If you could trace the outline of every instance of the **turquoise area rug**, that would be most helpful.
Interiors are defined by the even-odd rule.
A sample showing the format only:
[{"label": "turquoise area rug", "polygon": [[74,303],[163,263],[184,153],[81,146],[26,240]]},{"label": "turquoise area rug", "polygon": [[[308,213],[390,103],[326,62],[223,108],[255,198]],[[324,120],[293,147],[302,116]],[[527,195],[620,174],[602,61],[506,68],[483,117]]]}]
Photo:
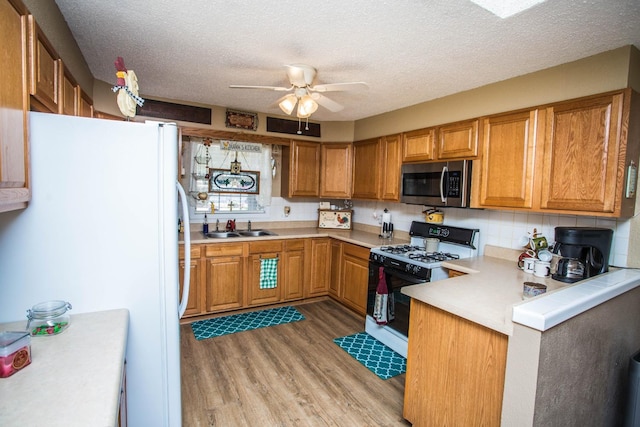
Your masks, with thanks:
[{"label": "turquoise area rug", "polygon": [[365,332],[338,338],[333,340],[337,345],[379,377],[384,380],[406,372],[406,359]]},{"label": "turquoise area rug", "polygon": [[271,326],[299,321],[305,319],[303,315],[295,308],[290,306],[276,308],[232,315],[199,321],[194,322],[191,324],[194,335],[197,340],[202,340],[219,336]]}]

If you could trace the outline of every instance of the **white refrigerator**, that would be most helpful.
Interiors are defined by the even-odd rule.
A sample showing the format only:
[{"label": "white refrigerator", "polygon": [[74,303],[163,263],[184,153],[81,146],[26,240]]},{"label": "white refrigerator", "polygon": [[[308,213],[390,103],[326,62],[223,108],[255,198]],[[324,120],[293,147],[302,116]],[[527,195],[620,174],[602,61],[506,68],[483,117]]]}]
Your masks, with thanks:
[{"label": "white refrigerator", "polygon": [[175,124],[122,122],[39,113],[29,113],[32,202],[24,210],[0,214],[0,322],[26,320],[26,310],[37,303],[50,300],[63,300],[72,303],[70,314],[121,308],[128,308],[130,320],[126,354],[127,370],[127,410],[129,426],[181,426],[181,416],[178,257],[178,204],[178,193],[184,193],[177,183],[178,132]]}]

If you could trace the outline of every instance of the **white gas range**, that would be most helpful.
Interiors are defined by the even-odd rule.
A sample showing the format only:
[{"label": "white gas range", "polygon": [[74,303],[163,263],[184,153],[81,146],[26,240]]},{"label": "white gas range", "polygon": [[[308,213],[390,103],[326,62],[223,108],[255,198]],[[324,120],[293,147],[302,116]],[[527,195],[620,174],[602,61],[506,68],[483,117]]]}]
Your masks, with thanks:
[{"label": "white gas range", "polygon": [[[448,273],[441,265],[443,261],[468,258],[477,256],[477,242],[479,230],[413,221],[409,232],[411,239],[410,244],[389,246],[385,245],[374,248],[370,251],[367,313],[365,331],[406,358],[410,298],[400,292],[402,287],[449,278]],[[373,316],[376,295],[381,267],[388,287],[389,315],[386,324],[380,325]],[[426,252],[426,239],[439,239],[437,251]]]}]

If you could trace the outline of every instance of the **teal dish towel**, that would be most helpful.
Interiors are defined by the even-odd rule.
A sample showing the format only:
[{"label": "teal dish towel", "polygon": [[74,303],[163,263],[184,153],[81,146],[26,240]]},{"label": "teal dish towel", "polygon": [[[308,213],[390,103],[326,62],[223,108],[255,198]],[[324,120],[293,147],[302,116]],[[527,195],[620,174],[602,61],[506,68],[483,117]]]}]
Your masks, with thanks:
[{"label": "teal dish towel", "polygon": [[259,289],[272,289],[277,287],[277,276],[278,258],[265,258],[261,259],[260,276]]}]

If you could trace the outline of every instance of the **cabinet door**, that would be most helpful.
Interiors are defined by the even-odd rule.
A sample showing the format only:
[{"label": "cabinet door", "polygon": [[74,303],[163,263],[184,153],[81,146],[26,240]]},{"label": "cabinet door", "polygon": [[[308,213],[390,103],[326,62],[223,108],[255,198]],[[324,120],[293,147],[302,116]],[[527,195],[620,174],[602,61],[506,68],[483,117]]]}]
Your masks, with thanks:
[{"label": "cabinet door", "polygon": [[316,197],[319,195],[320,167],[320,144],[310,142],[292,141],[290,147],[283,147],[283,172],[282,193],[288,197],[307,197],[312,196]]},{"label": "cabinet door", "polygon": [[57,61],[59,67],[58,74],[61,78],[60,86],[60,94],[59,113],[67,115],[78,115],[78,94],[79,88],[76,82],[61,59]]},{"label": "cabinet door", "polygon": [[368,276],[368,262],[369,250],[365,248],[354,245],[343,243],[343,248],[342,269],[341,273],[342,279],[342,302],[353,310],[362,315],[366,315]]},{"label": "cabinet door", "polygon": [[384,175],[380,147],[380,142],[378,138],[361,141],[353,142],[353,155],[354,159],[353,166],[353,186],[352,197],[359,199],[368,199],[375,200],[379,198],[380,188],[380,178]]},{"label": "cabinet door", "polygon": [[30,200],[30,193],[28,181],[28,157],[27,112],[29,107],[28,82],[26,70],[27,62],[27,10],[21,3],[5,0],[0,0],[0,40],[2,40],[2,49],[0,49],[0,60],[2,64],[2,77],[0,81],[0,108],[3,112],[0,116],[0,212],[26,207],[26,202]]},{"label": "cabinet door", "polygon": [[[202,274],[201,261],[199,258],[192,258],[190,264],[190,284],[187,305],[184,315],[186,317],[202,314],[201,293]],[[183,289],[185,266],[184,260],[179,260],[179,298],[181,298]]]},{"label": "cabinet door", "polygon": [[349,143],[330,143],[321,145],[321,167],[320,190],[320,197],[329,198],[351,198],[352,162],[352,145]]},{"label": "cabinet door", "polygon": [[[249,261],[247,283],[248,305],[261,305],[265,304],[276,303],[281,300],[281,293],[283,285],[282,264],[281,253],[263,253],[249,256]],[[261,258],[269,259],[274,258],[278,258],[277,285],[275,288],[260,288]]]},{"label": "cabinet door", "polygon": [[544,209],[553,209],[610,213],[614,212],[617,189],[618,163],[620,152],[620,134],[623,99],[623,94],[614,94],[555,105],[546,109],[547,118],[542,169],[542,187],[540,207]]},{"label": "cabinet door", "polygon": [[243,295],[244,277],[244,259],[243,255],[244,251],[242,244],[220,244],[216,245],[206,245],[205,250],[206,280],[205,278],[206,300],[205,308],[207,312],[213,312],[234,309],[243,307],[244,303]]},{"label": "cabinet door", "polygon": [[438,128],[438,149],[437,155],[438,159],[464,159],[475,158],[478,153],[478,119],[453,123],[442,126]]},{"label": "cabinet door", "polygon": [[79,87],[78,100],[78,116],[84,117],[88,117],[90,118],[94,116],[94,111],[92,99]]},{"label": "cabinet door", "polygon": [[311,239],[311,257],[309,278],[307,282],[309,285],[305,292],[305,297],[309,297],[327,295],[331,281],[331,249],[330,238],[322,239]]},{"label": "cabinet door", "polygon": [[298,299],[302,299],[304,295],[305,271],[304,240],[299,239],[285,241],[285,250],[282,257],[283,281],[283,300],[288,301]]},{"label": "cabinet door", "polygon": [[538,110],[489,117],[483,120],[483,139],[478,167],[474,167],[471,206],[476,208],[487,207],[498,207],[531,208],[533,202],[536,135],[536,127]]},{"label": "cabinet door", "polygon": [[397,134],[380,138],[383,170],[381,178],[380,195],[379,199],[393,201],[399,201],[400,193],[400,187],[402,155],[402,134]]},{"label": "cabinet door", "polygon": [[405,163],[421,161],[435,160],[435,128],[428,128],[409,132],[403,133],[403,147],[402,162]]},{"label": "cabinet door", "polygon": [[342,269],[342,243],[332,239],[330,244],[331,254],[331,270],[329,286],[329,294],[337,299],[341,299],[342,281],[342,277],[341,273]]},{"label": "cabinet door", "polygon": [[59,109],[59,74],[58,55],[42,31],[41,31],[32,15],[29,16],[30,40],[30,92],[33,97],[32,107],[39,111],[47,112],[58,113]]}]

